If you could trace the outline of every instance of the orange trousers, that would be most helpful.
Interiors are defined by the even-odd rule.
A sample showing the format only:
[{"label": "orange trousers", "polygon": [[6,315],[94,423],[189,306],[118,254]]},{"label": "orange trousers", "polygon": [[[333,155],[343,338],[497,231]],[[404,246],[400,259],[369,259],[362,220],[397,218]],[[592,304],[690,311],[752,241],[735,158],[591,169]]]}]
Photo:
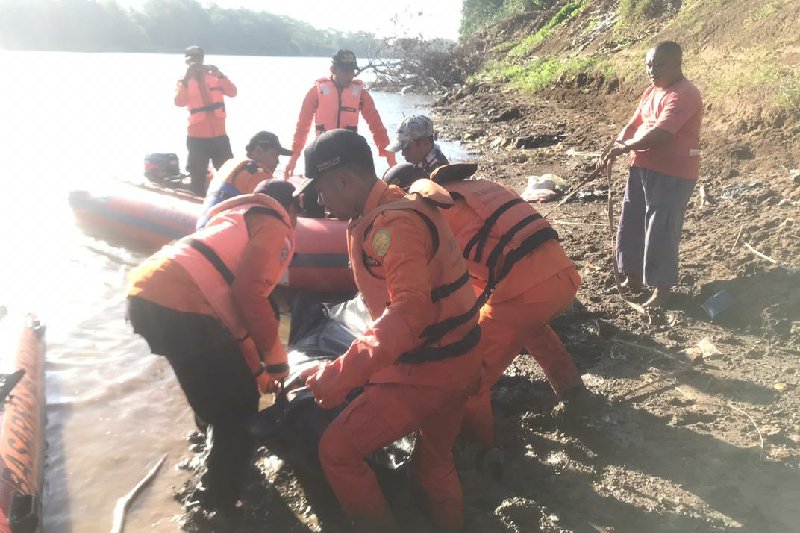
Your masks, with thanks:
[{"label": "orange trousers", "polygon": [[482,337],[477,349],[483,356],[483,375],[479,393],[469,398],[465,411],[463,427],[465,434],[488,448],[494,445],[493,417],[491,403],[491,389],[522,349],[526,348],[542,369],[556,395],[561,396],[580,382],[580,376],[572,358],[548,323],[571,304],[580,284],[580,278],[574,268],[569,267],[516,297],[499,303],[493,303],[491,299],[481,309],[480,321]]},{"label": "orange trousers", "polygon": [[370,453],[404,436],[419,431],[412,460],[412,470],[415,479],[426,493],[431,513],[441,528],[460,528],[463,524],[463,501],[460,483],[452,457],[452,448],[461,428],[464,406],[469,393],[423,386],[400,384],[370,384],[333,422],[323,434],[319,446],[320,461],[329,483],[346,512],[360,530],[368,531],[391,530],[394,520],[372,470],[364,459]]}]

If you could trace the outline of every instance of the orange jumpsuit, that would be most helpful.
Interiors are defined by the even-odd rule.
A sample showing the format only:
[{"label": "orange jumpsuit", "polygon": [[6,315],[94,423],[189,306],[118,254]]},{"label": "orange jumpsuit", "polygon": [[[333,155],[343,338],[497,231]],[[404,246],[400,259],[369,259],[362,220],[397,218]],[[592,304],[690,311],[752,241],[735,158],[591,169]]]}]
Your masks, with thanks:
[{"label": "orange jumpsuit", "polygon": [[341,357],[321,368],[307,382],[322,406],[334,407],[353,389],[364,385],[364,391],[335,420],[322,436],[319,449],[321,463],[329,482],[347,513],[361,526],[376,529],[393,521],[372,469],[363,460],[367,454],[403,436],[420,431],[413,459],[413,474],[428,496],[431,511],[440,527],[460,527],[464,520],[461,488],[452,457],[452,446],[461,428],[465,399],[478,390],[481,360],[476,348],[480,334],[477,322],[478,307],[463,260],[450,231],[437,209],[425,199],[406,199],[401,190],[377,180],[369,195],[362,217],[351,221],[348,232],[349,252],[356,282],[375,322]]},{"label": "orange jumpsuit", "polygon": [[444,184],[455,200],[455,206],[442,212],[464,252],[476,292],[481,293],[489,282],[495,287],[480,313],[482,336],[479,350],[483,357],[483,376],[480,392],[468,400],[464,423],[465,432],[489,448],[494,444],[493,418],[491,407],[491,389],[522,348],[526,348],[540,366],[556,394],[561,396],[581,381],[572,358],[548,323],[555,316],[566,309],[574,298],[580,283],[580,278],[573,265],[556,239],[557,235],[531,205],[503,186],[487,180],[463,180]]},{"label": "orange jumpsuit", "polygon": [[[296,161],[304,147],[314,118],[320,104],[318,88],[316,84],[308,92],[303,101],[297,123],[292,145],[292,161]],[[366,89],[361,89],[360,94],[360,102],[359,109],[361,114],[367,123],[373,136],[374,141],[379,150],[379,155],[385,157],[393,155],[385,150],[390,141],[385,127],[376,108],[373,100]],[[345,124],[332,124],[321,130],[317,129],[317,134],[340,127],[345,127]],[[345,87],[342,91],[347,91],[350,87]],[[338,99],[341,99],[341,91]]]}]

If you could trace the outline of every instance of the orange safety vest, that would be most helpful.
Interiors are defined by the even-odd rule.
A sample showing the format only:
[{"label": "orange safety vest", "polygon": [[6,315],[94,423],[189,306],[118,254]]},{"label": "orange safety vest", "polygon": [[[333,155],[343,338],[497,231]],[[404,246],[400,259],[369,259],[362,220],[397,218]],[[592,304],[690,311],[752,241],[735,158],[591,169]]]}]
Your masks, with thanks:
[{"label": "orange safety vest", "polygon": [[[244,216],[251,211],[267,214],[281,220],[287,227],[291,227],[289,216],[284,209],[276,200],[261,194],[251,194],[234,197],[219,204],[212,209],[209,221],[203,229],[179,241],[173,246],[169,247],[171,257],[186,270],[201,291],[216,315],[237,339],[241,341],[248,337],[247,330],[233,304],[230,289],[244,249],[250,240]],[[293,235],[287,244],[289,259],[294,251]],[[289,265],[288,260],[282,263],[284,269]],[[283,276],[284,272],[280,272],[276,279]]]},{"label": "orange safety vest", "polygon": [[[485,282],[488,290],[492,290],[510,271],[514,264],[529,254],[543,243],[551,239],[558,239],[558,235],[548,222],[529,204],[518,195],[499,184],[484,179],[450,181],[443,185],[455,200],[462,200],[479,215],[483,222],[479,230],[473,235],[459,235],[459,244],[468,263],[471,274]],[[442,215],[447,218],[446,210]]]},{"label": "orange safety vest", "polygon": [[322,78],[315,81],[318,97],[318,106],[315,113],[315,120],[317,135],[333,129],[342,128],[357,131],[359,114],[361,107],[361,95],[364,83],[360,80],[353,80],[349,86],[342,89],[341,94],[331,78]]},{"label": "orange safety vest", "polygon": [[188,80],[187,91],[189,115],[189,124],[192,125],[202,122],[206,119],[206,113],[211,113],[215,118],[222,119],[226,118],[223,89],[219,81],[221,79],[208,73],[204,73],[203,83],[202,87],[197,79],[193,77]]},{"label": "orange safety vest", "polygon": [[435,322],[426,327],[420,336],[418,347],[401,355],[396,362],[410,364],[441,360],[466,354],[479,343],[480,331],[477,321],[480,303],[476,301],[463,258],[455,247],[439,245],[442,240],[453,238],[450,230],[433,201],[422,198],[408,197],[382,205],[362,218],[348,232],[349,252],[355,280],[373,319],[377,319],[390,303],[385,279],[379,266],[380,262],[368,252],[364,241],[378,215],[389,210],[410,210],[423,220],[429,229],[433,238],[434,252],[427,264],[434,285],[431,290],[431,303],[436,309]]},{"label": "orange safety vest", "polygon": [[[203,213],[198,220],[197,230],[205,225],[208,217],[207,213],[215,206],[228,199],[235,196],[252,193],[256,185],[262,181],[272,179],[272,175],[265,172],[254,160],[245,159],[237,163],[233,160],[228,160],[214,177],[209,185],[203,205]],[[247,172],[247,176],[239,176],[243,172]]]}]

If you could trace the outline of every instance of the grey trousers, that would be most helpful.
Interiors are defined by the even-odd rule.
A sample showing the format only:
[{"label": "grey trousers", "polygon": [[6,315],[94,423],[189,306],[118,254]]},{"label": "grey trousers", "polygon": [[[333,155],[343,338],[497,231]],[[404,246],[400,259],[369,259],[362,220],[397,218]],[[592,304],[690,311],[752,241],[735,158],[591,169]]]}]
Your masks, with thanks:
[{"label": "grey trousers", "polygon": [[629,276],[643,275],[642,282],[651,287],[669,287],[678,283],[678,252],[685,211],[695,185],[695,181],[662,174],[655,171],[634,166],[630,168],[617,234],[617,258],[620,270]]}]

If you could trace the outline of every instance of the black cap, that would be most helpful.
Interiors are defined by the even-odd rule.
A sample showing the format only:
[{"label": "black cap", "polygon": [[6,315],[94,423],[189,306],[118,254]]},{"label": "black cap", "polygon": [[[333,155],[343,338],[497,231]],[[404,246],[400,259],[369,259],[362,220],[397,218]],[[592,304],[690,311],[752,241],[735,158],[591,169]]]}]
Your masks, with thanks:
[{"label": "black cap", "polygon": [[374,163],[371,150],[364,137],[348,129],[335,129],[322,133],[304,150],[305,168],[305,176],[315,181],[325,172],[347,165],[354,165],[362,168],[366,171],[375,172]]},{"label": "black cap", "polygon": [[358,70],[357,60],[355,55],[352,51],[345,49],[340,49],[332,58],[332,66],[335,68],[341,68],[345,69],[350,68],[354,70]]},{"label": "black cap", "polygon": [[478,170],[478,165],[474,163],[456,163],[454,164],[449,164],[437,167],[432,171],[430,179],[436,183],[443,184],[455,181],[468,179],[470,177]]},{"label": "black cap", "polygon": [[387,170],[381,179],[389,185],[395,185],[407,191],[411,184],[419,179],[428,178],[428,174],[421,168],[409,163],[403,163],[394,166]]},{"label": "black cap", "polygon": [[292,151],[282,147],[276,134],[266,131],[260,131],[252,137],[246,146],[246,153],[249,157],[256,146],[262,146],[266,148],[277,148],[280,155],[288,156],[292,156]]},{"label": "black cap", "polygon": [[280,179],[273,179],[269,180],[265,180],[259,183],[254,190],[254,193],[263,194],[271,197],[280,203],[285,209],[289,209],[293,205],[298,206],[298,201],[295,195],[295,188],[293,184],[287,181]]},{"label": "black cap", "polygon": [[204,57],[204,51],[201,47],[194,45],[195,46],[190,46],[185,49],[184,56],[199,57]]}]

